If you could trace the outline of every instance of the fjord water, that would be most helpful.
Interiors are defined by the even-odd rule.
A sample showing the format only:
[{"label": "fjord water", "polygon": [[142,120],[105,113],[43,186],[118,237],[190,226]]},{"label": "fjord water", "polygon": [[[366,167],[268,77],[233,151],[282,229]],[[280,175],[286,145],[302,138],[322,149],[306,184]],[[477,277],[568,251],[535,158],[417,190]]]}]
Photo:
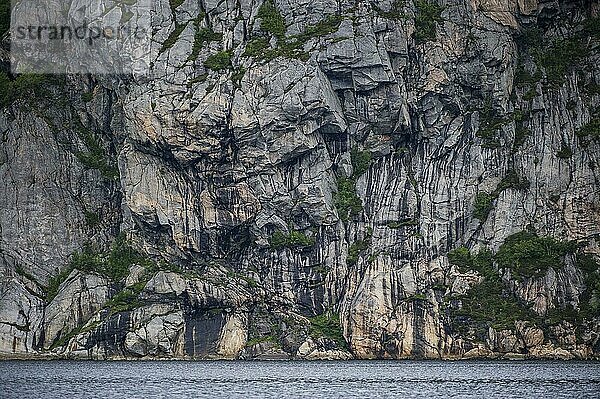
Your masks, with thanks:
[{"label": "fjord water", "polygon": [[0,398],[195,398],[367,398],[371,397],[440,398],[534,398],[538,397],[559,398],[600,398],[600,363],[594,362],[469,361],[463,362],[421,361],[358,361],[336,362],[270,361],[255,362],[219,361],[196,362],[186,361],[101,362],[57,361],[0,361]]}]

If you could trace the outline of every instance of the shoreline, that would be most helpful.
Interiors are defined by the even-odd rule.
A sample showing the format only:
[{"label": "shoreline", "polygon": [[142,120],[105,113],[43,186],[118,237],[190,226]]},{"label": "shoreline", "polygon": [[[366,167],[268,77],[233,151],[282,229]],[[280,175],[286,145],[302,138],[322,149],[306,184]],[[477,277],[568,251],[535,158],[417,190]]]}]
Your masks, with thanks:
[{"label": "shoreline", "polygon": [[538,357],[513,354],[507,355],[472,357],[456,357],[422,358],[411,357],[394,359],[386,358],[363,358],[341,359],[327,359],[283,358],[270,357],[249,359],[217,357],[212,358],[164,357],[148,357],[136,358],[114,357],[103,359],[97,359],[86,357],[73,357],[57,355],[38,354],[34,355],[25,355],[0,353],[0,362],[7,361],[71,361],[76,362],[80,361],[99,362],[169,362],[173,361],[186,362],[241,362],[245,363],[260,362],[305,362],[309,363],[322,362],[413,362],[479,362],[483,361],[538,362],[600,362],[600,356],[586,358],[544,357]]}]

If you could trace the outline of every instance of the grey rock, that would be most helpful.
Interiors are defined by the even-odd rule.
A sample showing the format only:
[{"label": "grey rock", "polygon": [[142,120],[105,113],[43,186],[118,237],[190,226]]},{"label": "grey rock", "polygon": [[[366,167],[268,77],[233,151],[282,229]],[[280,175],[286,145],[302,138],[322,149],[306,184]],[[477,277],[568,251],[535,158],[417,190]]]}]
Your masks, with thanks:
[{"label": "grey rock", "polygon": [[[393,2],[274,1],[287,25],[286,35],[303,39],[293,55],[273,37],[267,38],[277,56],[263,50],[260,57],[247,57],[248,42],[262,35],[258,13],[261,2],[185,1],[173,13],[167,0],[155,3],[152,72],[147,76],[69,76],[40,100],[32,93],[1,110],[0,121],[0,355],[37,355],[60,343],[51,354],[80,358],[367,358],[597,358],[600,317],[596,314],[578,326],[566,321],[544,328],[535,322],[570,306],[581,310],[588,292],[585,273],[571,254],[539,277],[519,278],[509,269],[499,271],[506,294],[532,305],[533,316],[496,331],[491,322],[474,327],[467,319],[459,330],[450,315],[463,297],[486,281],[484,273],[461,270],[448,262],[448,251],[463,246],[496,252],[509,235],[533,229],[541,236],[578,241],[585,253],[600,255],[600,195],[597,176],[598,144],[575,133],[593,119],[600,97],[586,89],[597,84],[598,38],[588,38],[589,54],[553,86],[543,73],[539,81],[522,84],[521,66],[534,73],[535,62],[524,55],[522,32],[544,20],[546,43],[573,31],[564,23],[584,20],[586,11],[562,1],[488,0],[445,2],[434,40],[416,43],[415,4],[409,1],[396,10]],[[61,285],[58,295],[48,304],[43,293],[51,278],[68,269],[72,255],[90,241],[104,254],[121,231],[135,249],[162,267],[151,276],[143,266],[132,265],[126,278],[114,282],[95,273],[72,273]],[[310,336],[314,316],[338,313],[340,325],[327,326],[346,339],[349,351],[332,344],[332,338]],[[200,24],[223,37],[204,44],[196,61],[189,59],[197,32],[192,21],[205,12]],[[473,217],[475,197],[482,192],[494,195],[486,221]],[[232,65],[217,72],[205,67],[206,58],[218,51],[229,51]],[[529,184],[495,191],[510,170]],[[341,11],[340,29],[320,25],[321,36],[314,24]],[[158,54],[176,24],[187,24],[173,45]],[[101,167],[81,158],[91,147],[101,154]],[[368,165],[356,165],[357,150],[370,153]],[[354,204],[350,217],[341,214],[343,199]],[[559,157],[556,153],[568,146],[573,154]],[[487,132],[485,127],[496,120],[497,131]],[[125,297],[129,303],[107,303]]]},{"label": "grey rock", "polygon": [[103,307],[109,298],[109,288],[107,279],[95,274],[84,274],[74,269],[67,278],[60,286],[56,297],[46,306],[44,314],[44,337],[43,348],[48,349],[59,339],[68,335],[74,330],[85,323],[90,317]]}]

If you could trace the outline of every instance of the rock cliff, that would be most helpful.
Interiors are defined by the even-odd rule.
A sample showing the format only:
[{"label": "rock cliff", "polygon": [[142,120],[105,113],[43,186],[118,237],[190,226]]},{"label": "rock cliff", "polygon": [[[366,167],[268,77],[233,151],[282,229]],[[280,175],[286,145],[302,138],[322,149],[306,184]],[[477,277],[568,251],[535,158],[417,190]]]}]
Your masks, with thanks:
[{"label": "rock cliff", "polygon": [[310,0],[159,0],[155,2],[152,72],[145,76],[12,76],[2,71],[0,127],[0,353],[4,357],[57,356],[75,358],[301,358],[312,359],[525,357],[542,358],[598,358],[600,354],[600,182],[600,5],[592,0]]}]

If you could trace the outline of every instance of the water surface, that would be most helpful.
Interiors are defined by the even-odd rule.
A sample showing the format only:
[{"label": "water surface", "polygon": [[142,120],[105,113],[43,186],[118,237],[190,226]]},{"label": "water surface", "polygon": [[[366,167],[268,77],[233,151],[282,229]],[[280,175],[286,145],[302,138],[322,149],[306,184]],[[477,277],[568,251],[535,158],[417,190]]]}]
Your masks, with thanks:
[{"label": "water surface", "polygon": [[474,361],[456,362],[428,361],[359,361],[337,362],[274,361],[252,362],[224,361],[202,362],[181,361],[143,362],[13,361],[0,362],[0,398],[220,398],[365,398],[369,397],[440,398],[541,398],[600,398],[600,363],[593,362]]}]

